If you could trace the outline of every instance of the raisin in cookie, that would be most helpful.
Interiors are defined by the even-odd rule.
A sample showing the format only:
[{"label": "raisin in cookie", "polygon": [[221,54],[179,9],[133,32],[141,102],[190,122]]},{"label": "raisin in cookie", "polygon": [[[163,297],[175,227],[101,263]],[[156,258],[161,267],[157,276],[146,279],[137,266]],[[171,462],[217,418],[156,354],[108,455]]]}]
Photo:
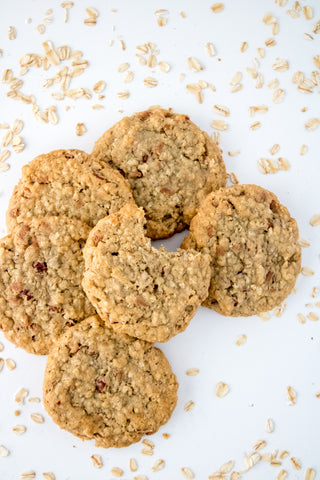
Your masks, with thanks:
[{"label": "raisin in cookie", "polygon": [[100,218],[118,210],[125,204],[134,201],[128,183],[120,174],[109,167],[105,163],[94,160],[85,152],[78,150],[57,150],[46,154],[40,155],[22,168],[22,178],[15,188],[9,204],[7,215],[7,225],[9,232],[18,223],[26,219],[37,217],[60,215],[75,218],[93,227]]},{"label": "raisin in cookie", "polygon": [[88,297],[103,320],[116,331],[134,336],[150,342],[163,342],[185,330],[197,309],[207,296],[210,279],[210,257],[197,252],[187,252],[183,250],[174,253],[166,251],[163,247],[159,250],[152,247],[150,239],[145,236],[143,210],[134,205],[126,205],[118,212],[100,220],[91,232],[84,250],[85,271],[82,285]]},{"label": "raisin in cookie", "polygon": [[301,250],[298,244],[299,231],[296,222],[274,194],[256,185],[234,185],[207,196],[190,225],[190,235],[183,240],[182,248],[192,248],[211,255],[211,283],[208,297],[203,304],[224,315],[235,316],[247,316],[270,310],[282,303],[292,290],[300,271],[301,257]]},{"label": "raisin in cookie", "polygon": [[82,250],[88,236],[90,229],[87,225],[73,219],[62,217],[47,217],[24,222],[16,226],[10,235],[0,240],[0,328],[11,342],[29,352],[39,354],[47,354],[52,345],[63,331],[74,323],[96,313],[82,290],[81,282],[84,266]]},{"label": "raisin in cookie", "polygon": [[202,131],[185,115],[178,114],[159,108],[154,108],[124,118],[102,135],[95,145],[92,153],[94,157],[104,161],[112,167],[118,170],[129,180],[136,204],[144,209],[147,221],[147,235],[154,239],[166,238],[184,229],[190,222],[203,198],[212,191],[224,186],[226,182],[226,170],[219,149],[206,133]]},{"label": "raisin in cookie", "polygon": [[125,335],[118,334],[104,324],[96,315],[85,320],[68,331],[59,339],[49,355],[45,372],[43,391],[44,406],[53,419],[59,426],[84,440],[95,439],[96,446],[108,447],[123,447],[139,441],[143,435],[153,434],[168,421],[176,405],[178,384],[169,364],[163,353],[151,344]]}]

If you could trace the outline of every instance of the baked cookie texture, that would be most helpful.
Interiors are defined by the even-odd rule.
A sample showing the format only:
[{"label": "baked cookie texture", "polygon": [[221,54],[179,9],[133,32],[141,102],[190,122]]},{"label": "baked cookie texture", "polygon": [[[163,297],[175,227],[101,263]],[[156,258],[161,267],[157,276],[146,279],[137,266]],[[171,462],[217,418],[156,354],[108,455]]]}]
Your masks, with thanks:
[{"label": "baked cookie texture", "polygon": [[136,204],[144,209],[147,221],[147,235],[153,239],[167,238],[184,229],[190,222],[200,204],[201,200],[210,192],[224,186],[226,182],[226,172],[224,163],[219,149],[210,137],[192,122],[187,115],[176,114],[171,109],[167,110],[157,107],[124,118],[103,134],[95,144],[92,155],[99,160],[103,160],[112,167],[118,170],[129,180]]},{"label": "baked cookie texture", "polygon": [[185,249],[191,248],[207,254],[211,255],[211,282],[208,296],[203,305],[213,309],[221,314],[231,316],[247,316],[270,310],[281,304],[293,289],[301,266],[301,250],[298,244],[299,233],[296,221],[291,217],[286,207],[282,205],[274,194],[256,185],[234,185],[209,194],[201,205],[198,213],[191,222],[189,234],[180,246]]},{"label": "baked cookie texture", "polygon": [[84,264],[82,250],[90,231],[90,227],[76,220],[63,217],[47,217],[23,222],[15,227],[11,234],[0,240],[0,328],[4,333],[7,339],[31,353],[40,354],[47,354],[49,350],[62,332],[79,321],[96,312],[88,300],[81,286]]},{"label": "baked cookie texture", "polygon": [[185,330],[197,309],[207,296],[210,279],[210,257],[195,251],[186,251],[168,252],[163,247],[159,250],[152,247],[150,238],[145,237],[143,210],[134,205],[127,204],[118,212],[100,220],[90,233],[84,250],[85,270],[82,285],[89,299],[103,320],[116,331],[130,335],[151,342],[163,342]]},{"label": "baked cookie texture", "polygon": [[49,354],[44,377],[43,392],[44,407],[59,426],[84,440],[95,439],[96,446],[107,447],[123,447],[139,441],[143,435],[155,433],[160,427],[168,421],[176,405],[178,384],[169,364],[163,353],[151,344],[128,336],[116,333],[105,325],[97,316],[93,316],[76,325],[61,337]]},{"label": "baked cookie texture", "polygon": [[83,151],[77,150],[57,150],[39,156],[23,167],[22,172],[22,177],[15,189],[11,198],[6,218],[8,231],[12,230],[17,223],[33,217],[54,216],[62,216],[71,217],[93,226],[102,218],[109,214],[118,210],[125,204],[133,201],[129,183],[117,172],[109,167],[104,163],[93,159]]}]

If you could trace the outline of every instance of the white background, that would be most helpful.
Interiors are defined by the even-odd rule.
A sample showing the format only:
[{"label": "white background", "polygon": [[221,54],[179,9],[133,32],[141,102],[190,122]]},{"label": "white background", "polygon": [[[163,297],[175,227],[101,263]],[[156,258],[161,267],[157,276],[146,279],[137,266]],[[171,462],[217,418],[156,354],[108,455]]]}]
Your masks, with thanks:
[{"label": "white background", "polygon": [[[318,310],[304,305],[320,300],[309,297],[313,287],[319,285],[320,227],[310,227],[309,220],[316,213],[320,213],[320,129],[307,133],[303,124],[308,118],[320,116],[320,97],[316,91],[309,96],[299,92],[290,80],[294,72],[301,69],[307,77],[315,69],[311,58],[320,52],[320,35],[314,35],[314,41],[304,40],[303,33],[311,33],[312,24],[320,18],[320,4],[317,0],[309,1],[314,11],[314,20],[292,19],[284,12],[294,4],[289,0],[287,7],[281,8],[269,0],[225,0],[223,13],[213,14],[209,7],[213,2],[188,0],[108,1],[96,0],[91,4],[101,11],[96,27],[88,27],[83,24],[87,2],[75,1],[68,24],[63,23],[64,11],[54,0],[0,0],[0,46],[4,53],[0,60],[0,70],[11,67],[15,75],[19,75],[19,58],[27,52],[42,53],[41,42],[51,39],[56,47],[65,44],[76,50],[82,50],[90,65],[83,75],[73,80],[70,88],[81,86],[91,89],[97,80],[106,80],[104,110],[91,110],[98,99],[54,101],[49,95],[58,88],[42,89],[42,82],[60,67],[53,67],[47,72],[34,68],[24,77],[23,92],[34,94],[41,108],[56,104],[60,122],[55,126],[38,123],[33,117],[30,106],[6,98],[7,85],[0,85],[0,122],[12,123],[15,118],[23,119],[25,126],[21,134],[26,144],[25,152],[9,157],[10,170],[0,174],[0,227],[5,235],[5,212],[11,192],[20,175],[21,166],[37,155],[58,148],[77,147],[90,152],[94,142],[104,131],[123,116],[156,104],[190,115],[191,119],[211,135],[211,120],[220,118],[213,111],[214,103],[230,107],[229,128],[222,136],[222,146],[228,171],[237,173],[241,183],[257,183],[275,192],[297,220],[301,236],[311,241],[311,247],[304,249],[302,265],[312,267],[316,273],[313,277],[298,277],[297,292],[288,298],[285,312],[280,319],[272,315],[267,323],[257,317],[243,318],[226,318],[201,307],[187,331],[161,346],[180,382],[178,405],[171,419],[152,439],[156,445],[153,458],[141,455],[141,443],[119,450],[96,449],[91,441],[84,443],[58,428],[44,411],[42,405],[25,402],[19,418],[14,416],[16,405],[12,396],[22,387],[28,388],[31,396],[41,396],[42,380],[46,359],[28,354],[10,344],[0,335],[5,348],[0,356],[16,360],[17,368],[11,372],[4,368],[0,375],[0,443],[10,449],[10,456],[0,459],[0,480],[14,480],[25,470],[34,469],[39,480],[44,472],[53,471],[58,480],[111,479],[110,469],[117,465],[125,471],[124,479],[134,478],[128,467],[129,457],[137,458],[140,473],[147,475],[149,479],[169,480],[183,478],[180,469],[185,466],[193,470],[197,479],[204,479],[226,461],[234,459],[238,470],[244,467],[243,456],[257,439],[266,439],[268,452],[285,449],[302,461],[303,471],[293,471],[287,458],[281,468],[288,470],[290,479],[303,479],[305,468],[314,467],[320,473],[320,399],[314,395],[320,388],[320,353],[319,322],[298,323],[295,314]],[[278,20],[280,28],[276,46],[267,48],[265,58],[260,61],[265,83],[262,89],[257,89],[244,68],[251,66],[258,47],[264,47],[264,41],[271,36],[271,27],[262,24],[262,17],[269,10]],[[156,43],[160,51],[157,60],[168,62],[172,68],[168,74],[138,64],[135,47],[148,41]],[[291,170],[263,176],[255,164],[260,157],[270,158],[269,149],[275,142],[281,145],[279,155],[290,160]],[[204,104],[198,104],[193,96],[186,92],[185,85],[201,79],[213,83],[218,91],[204,90]],[[264,463],[257,466],[243,478],[264,480],[275,479],[279,470]],[[265,84],[276,77],[287,95],[281,104],[272,104],[272,91]],[[231,95],[229,81],[238,69],[243,73],[243,90]],[[42,22],[47,8],[53,8],[53,21],[42,36],[34,30]],[[126,85],[116,67],[127,61],[136,78]],[[158,8],[167,8],[170,13],[166,27],[158,27],[154,13]],[[205,67],[201,73],[187,71],[186,58],[194,55]],[[271,67],[276,57],[287,59],[291,68],[285,73],[274,72]],[[221,400],[214,395],[214,386],[221,380],[230,386],[230,393]],[[264,104],[270,108],[268,114],[249,117],[248,106]],[[297,405],[288,407],[285,391],[290,384],[297,392]],[[158,473],[151,473],[151,465],[157,457],[165,460],[166,468]],[[94,469],[90,459],[91,454],[101,454],[104,464],[101,470]],[[143,87],[143,77],[156,77],[160,84],[151,90]],[[31,412],[41,412],[46,419],[43,425],[34,424],[29,417]],[[206,42],[214,42],[218,55],[210,58],[203,49]],[[18,438],[11,432],[15,424],[27,425],[27,432]],[[81,138],[75,135],[76,122],[84,122],[88,130]],[[275,431],[271,434],[265,433],[264,426],[268,416],[274,419]],[[17,27],[17,40],[7,40],[8,25]],[[184,372],[193,366],[201,369],[198,377],[187,377]],[[183,234],[165,243],[170,248],[178,248]],[[235,344],[238,334],[247,334],[247,344],[239,347]],[[131,92],[128,100],[119,100],[116,94],[123,89]],[[263,124],[260,130],[250,131],[249,124],[258,119]],[[183,406],[189,400],[196,402],[193,410],[185,413]],[[306,156],[298,155],[301,144],[309,145]],[[245,53],[240,53],[240,43],[247,40],[249,47]],[[240,149],[241,155],[230,158],[226,152]],[[121,51],[119,38],[124,40],[127,50]],[[183,82],[177,80],[181,72],[187,73]],[[164,432],[171,434],[168,440],[162,438]],[[185,20],[178,14],[182,9],[186,15]],[[109,39],[114,39],[114,46],[108,46]],[[32,24],[24,23],[30,16]],[[300,112],[305,105],[308,112]]]}]

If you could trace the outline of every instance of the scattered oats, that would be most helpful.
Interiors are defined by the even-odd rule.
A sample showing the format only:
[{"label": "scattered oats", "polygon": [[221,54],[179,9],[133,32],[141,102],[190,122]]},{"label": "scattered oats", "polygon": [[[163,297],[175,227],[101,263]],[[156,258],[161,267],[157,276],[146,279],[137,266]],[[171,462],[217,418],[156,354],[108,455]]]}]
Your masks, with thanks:
[{"label": "scattered oats", "polygon": [[138,467],[138,465],[135,459],[134,458],[130,458],[129,463],[129,468],[131,472],[133,472],[137,471]]},{"label": "scattered oats", "polygon": [[295,10],[291,9],[292,10],[287,10],[286,12],[289,17],[293,19],[297,18],[299,17],[299,13]]},{"label": "scattered oats", "polygon": [[255,130],[259,129],[261,126],[261,122],[257,121],[253,122],[250,126],[250,129],[254,131]]},{"label": "scattered oats", "polygon": [[316,473],[314,469],[312,468],[308,468],[305,473],[304,478],[304,480],[314,480],[316,476]]},{"label": "scattered oats", "polygon": [[318,34],[320,33],[320,20],[319,20],[313,25],[312,29],[313,33]]},{"label": "scattered oats", "polygon": [[276,18],[274,16],[273,17],[271,13],[267,12],[264,16],[262,20],[264,24],[269,25],[271,25],[275,23],[276,22]]},{"label": "scattered oats", "polygon": [[265,40],[265,44],[267,48],[268,47],[275,46],[276,44],[276,42],[274,38],[267,38],[269,39]]},{"label": "scattered oats", "polygon": [[[124,83],[129,83],[133,80],[134,76],[133,72],[132,71],[128,71],[125,76],[124,79]],[[162,62],[159,63],[160,66],[160,63],[164,63]],[[161,70],[161,67],[160,68]]]},{"label": "scattered oats", "polygon": [[118,477],[118,478],[123,476],[123,472],[124,473],[122,469],[118,467],[113,467],[111,470],[111,474],[116,477]]},{"label": "scattered oats", "polygon": [[133,480],[148,480],[148,477],[144,475],[139,475],[135,476]]},{"label": "scattered oats", "polygon": [[43,473],[42,475],[45,480],[55,480],[55,475],[51,472],[45,472],[47,473]]},{"label": "scattered oats", "polygon": [[288,160],[282,157],[279,157],[278,160],[279,165],[279,169],[282,170],[286,171],[290,169],[290,164]]},{"label": "scattered oats", "polygon": [[288,457],[289,456],[289,452],[285,450],[281,451],[280,450],[279,457],[280,459],[284,459]]},{"label": "scattered oats", "polygon": [[303,144],[300,148],[300,154],[301,156],[306,154],[308,150],[308,149],[307,145]]},{"label": "scattered oats", "polygon": [[234,86],[238,84],[242,79],[242,73],[239,71],[237,71],[233,76],[230,82],[228,83],[233,86]]},{"label": "scattered oats", "polygon": [[212,134],[212,138],[214,142],[215,142],[217,146],[219,146],[221,142],[221,134],[218,132],[213,132]]},{"label": "scattered oats", "polygon": [[149,88],[153,88],[157,86],[158,85],[158,81],[155,78],[151,77],[145,77],[143,81],[145,87]]},{"label": "scattered oats", "polygon": [[228,124],[222,120],[213,120],[212,125],[213,128],[220,131],[224,131],[228,129]]},{"label": "scattered oats", "polygon": [[155,446],[155,444],[153,443],[154,442],[148,439],[143,439],[143,441],[141,443],[145,446],[152,448],[156,447]]},{"label": "scattered oats", "polygon": [[266,421],[265,425],[265,429],[267,433],[272,433],[274,430],[274,421],[270,418],[269,417]]},{"label": "scattered oats", "polygon": [[298,313],[297,316],[297,320],[300,322],[298,323],[305,324],[306,322],[305,316],[301,313]]},{"label": "scattered oats", "polygon": [[150,54],[147,60],[147,66],[150,68],[154,68],[157,64],[157,59],[155,55],[154,54]]},{"label": "scattered oats", "polygon": [[278,473],[277,478],[277,480],[285,480],[287,478],[287,474],[288,475],[286,470],[282,470]]},{"label": "scattered oats", "polygon": [[248,48],[248,43],[245,41],[241,43],[240,47],[240,51],[241,53],[245,52]]},{"label": "scattered oats", "polygon": [[222,3],[216,3],[211,6],[211,9],[213,13],[218,13],[222,11],[223,11],[224,7],[224,4]]},{"label": "scattered oats", "polygon": [[40,403],[41,401],[39,397],[30,397],[29,399],[28,397],[28,402],[33,403]]},{"label": "scattered oats", "polygon": [[313,14],[312,7],[308,6],[303,6],[303,13],[305,17],[306,20],[309,20],[313,18]]},{"label": "scattered oats", "polygon": [[318,118],[312,118],[308,120],[305,122],[305,126],[306,130],[311,131],[313,131],[318,128],[319,124],[320,123]]},{"label": "scattered oats", "polygon": [[4,123],[0,123],[0,129],[9,129],[10,128],[9,125],[10,124]]},{"label": "scattered oats", "polygon": [[257,451],[262,449],[266,447],[267,444],[265,440],[258,440],[254,443],[253,448],[256,452]]},{"label": "scattered oats", "polygon": [[37,24],[36,30],[38,33],[42,35],[43,33],[44,35],[45,29],[46,29],[44,24],[39,24],[38,26]]},{"label": "scattered oats", "polygon": [[292,82],[296,84],[301,84],[304,80],[304,76],[303,72],[299,71],[298,71],[294,73],[292,77]]},{"label": "scattered oats", "polygon": [[199,369],[197,368],[191,368],[186,371],[186,375],[190,376],[194,376],[198,375],[199,371]]},{"label": "scattered oats", "polygon": [[13,134],[16,135],[17,135],[22,131],[23,127],[23,121],[18,119],[15,119],[13,123],[12,129],[11,129]]},{"label": "scattered oats", "polygon": [[278,104],[279,103],[283,101],[285,94],[284,90],[282,89],[276,89],[273,93],[272,99],[274,103]]},{"label": "scattered oats", "polygon": [[237,156],[240,154],[240,150],[235,150],[237,151],[228,151],[228,155],[232,157]]},{"label": "scattered oats", "polygon": [[320,70],[320,55],[317,55],[313,57],[313,61],[316,67],[316,68]]},{"label": "scattered oats", "polygon": [[301,270],[301,274],[305,276],[313,276],[315,274],[314,270],[309,267],[303,267]]},{"label": "scattered oats", "polygon": [[243,88],[242,84],[239,83],[237,84],[233,87],[232,87],[230,91],[232,92],[230,93],[235,93],[239,91]]},{"label": "scattered oats", "polygon": [[274,144],[269,151],[270,151],[271,155],[275,155],[280,149],[280,145],[278,144]]},{"label": "scattered oats", "polygon": [[167,62],[164,62],[162,61],[158,63],[158,65],[160,69],[162,72],[167,73],[169,72],[171,67],[170,66]]},{"label": "scattered oats", "polygon": [[11,371],[15,369],[16,368],[16,364],[15,361],[9,358],[5,360],[5,362],[7,369]]},{"label": "scattered oats", "polygon": [[272,26],[272,35],[277,35],[279,32],[279,25],[276,21]]},{"label": "scattered oats", "polygon": [[104,106],[99,104],[96,104],[92,106],[92,109],[95,110],[104,109]]},{"label": "scattered oats", "polygon": [[0,163],[4,162],[8,159],[10,155],[10,151],[7,149],[3,150],[0,154]]},{"label": "scattered oats", "polygon": [[288,386],[286,389],[286,393],[289,405],[292,406],[296,404],[296,393],[292,386]]},{"label": "scattered oats", "polygon": [[13,137],[12,131],[9,130],[3,135],[2,140],[2,146],[4,147],[9,145],[10,144]]},{"label": "scattered oats", "polygon": [[77,136],[82,136],[86,131],[86,127],[85,127],[84,123],[77,123],[76,125],[75,132]]},{"label": "scattered oats", "polygon": [[56,108],[55,106],[51,106],[46,109],[47,115],[48,120],[50,124],[55,125],[58,123],[58,117],[56,113]]},{"label": "scattered oats", "polygon": [[17,144],[19,145],[13,145],[13,150],[16,152],[14,153],[19,153],[23,151],[25,147],[25,144],[21,143]]},{"label": "scattered oats", "polygon": [[211,57],[215,56],[216,54],[215,45],[214,47],[213,43],[209,42],[205,44],[205,49],[208,55]]},{"label": "scattered oats", "polygon": [[24,480],[30,479],[34,479],[36,477],[36,473],[33,471],[31,470],[20,474],[20,478]]},{"label": "scattered oats", "polygon": [[272,454],[270,453],[262,453],[261,455],[261,459],[262,461],[270,463],[272,459]]},{"label": "scattered oats", "polygon": [[194,407],[194,402],[190,400],[190,401],[187,402],[184,406],[184,410],[187,412],[193,409]]},{"label": "scattered oats", "polygon": [[123,51],[126,50],[126,46],[124,41],[122,40],[120,40],[121,48]]},{"label": "scattered oats", "polygon": [[302,468],[301,461],[295,457],[291,457],[290,460],[291,464],[294,469],[299,470]]},{"label": "scattered oats", "polygon": [[10,167],[10,165],[6,163],[1,163],[0,166],[0,172],[4,172],[8,170]]},{"label": "scattered oats", "polygon": [[16,39],[16,30],[14,26],[9,26],[8,31],[8,39],[11,40],[12,40]]},{"label": "scattered oats", "polygon": [[310,220],[310,222],[309,222],[311,226],[316,226],[320,225],[320,214],[315,214]]},{"label": "scattered oats", "polygon": [[250,106],[249,109],[249,115],[252,116],[256,113],[258,113],[263,114],[268,112],[268,107],[265,105],[258,105],[256,106]]},{"label": "scattered oats", "polygon": [[118,68],[118,72],[122,73],[123,72],[127,70],[130,66],[130,64],[126,62],[126,63],[119,64]]},{"label": "scattered oats", "polygon": [[303,36],[306,40],[311,41],[315,38],[310,34],[308,33],[304,33]]},{"label": "scattered oats", "polygon": [[93,87],[93,91],[96,93],[102,93],[100,92],[104,91],[105,87],[106,87],[106,83],[102,80],[101,80],[96,83],[95,83]]},{"label": "scattered oats", "polygon": [[12,81],[13,75],[12,70],[10,69],[4,69],[1,76],[1,82],[4,83],[10,83]]},{"label": "scattered oats", "polygon": [[24,388],[22,388],[15,394],[14,398],[15,402],[16,402],[21,405],[25,404],[24,403],[24,400],[28,394],[30,392]]},{"label": "scattered oats", "polygon": [[141,451],[141,453],[142,455],[151,456],[153,455],[153,449],[149,448],[151,447],[145,447],[147,448],[143,448]]},{"label": "scattered oats", "polygon": [[17,425],[13,427],[12,430],[16,435],[21,435],[25,433],[26,431],[26,427],[23,425]]},{"label": "scattered oats", "polygon": [[223,464],[219,469],[219,471],[220,473],[225,474],[230,473],[234,466],[234,462],[232,460],[228,462]]},{"label": "scattered oats", "polygon": [[182,473],[185,478],[190,479],[194,479],[194,475],[191,469],[187,467],[182,467],[181,470]]},{"label": "scattered oats", "polygon": [[191,71],[196,72],[203,70],[203,67],[198,60],[194,57],[188,57],[187,62],[188,67]]},{"label": "scattered oats", "polygon": [[69,18],[69,8],[70,10],[73,6],[75,4],[71,1],[65,1],[61,3],[61,7],[65,9],[65,23],[67,23]]},{"label": "scattered oats", "polygon": [[0,445],[0,455],[1,457],[5,457],[9,456],[10,453],[8,449],[2,445]]},{"label": "scattered oats", "polygon": [[216,113],[222,116],[227,117],[230,115],[230,111],[228,107],[221,105],[214,105],[214,107],[213,108]]},{"label": "scattered oats", "polygon": [[127,91],[121,91],[117,93],[118,98],[123,99],[127,99],[130,95],[131,94]]},{"label": "scattered oats", "polygon": [[94,467],[99,469],[102,468],[103,464],[102,459],[100,455],[92,455],[91,457],[92,463]]},{"label": "scattered oats", "polygon": [[247,336],[244,334],[242,334],[238,336],[236,343],[236,345],[241,346],[245,344],[247,340]]},{"label": "scattered oats", "polygon": [[239,180],[237,176],[234,172],[232,172],[229,174],[229,178],[232,184],[239,184]]},{"label": "scattered oats", "polygon": [[287,60],[281,60],[283,59],[276,58],[276,59],[272,66],[273,70],[282,72],[288,70],[289,68],[289,64]]},{"label": "scattered oats", "polygon": [[319,317],[313,312],[311,312],[307,314],[307,318],[312,321],[318,321],[319,319]]},{"label": "scattered oats", "polygon": [[155,472],[162,470],[165,466],[165,464],[164,460],[160,459],[157,459],[153,464],[151,468],[152,471]]},{"label": "scattered oats", "polygon": [[227,395],[229,391],[229,386],[223,382],[218,382],[215,387],[215,393],[218,398],[221,398]]},{"label": "scattered oats", "polygon": [[265,50],[262,48],[257,48],[257,53],[260,58],[264,58],[265,56]]},{"label": "scattered oats", "polygon": [[30,416],[30,417],[34,422],[39,424],[44,423],[44,419],[42,415],[38,413],[32,413]]},{"label": "scattered oats", "polygon": [[258,463],[261,459],[260,453],[254,452],[245,457],[245,461],[247,468],[251,468]]},{"label": "scattered oats", "polygon": [[274,78],[276,79],[274,79],[267,83],[268,88],[273,89],[277,88],[279,86],[279,82],[278,79]]}]

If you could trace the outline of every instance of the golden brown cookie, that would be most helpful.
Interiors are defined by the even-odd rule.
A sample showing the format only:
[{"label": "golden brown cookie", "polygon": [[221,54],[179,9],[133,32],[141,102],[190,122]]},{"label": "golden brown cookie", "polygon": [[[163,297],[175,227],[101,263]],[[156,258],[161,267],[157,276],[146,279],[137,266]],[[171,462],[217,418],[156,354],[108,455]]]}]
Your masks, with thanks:
[{"label": "golden brown cookie", "polygon": [[178,384],[169,364],[163,353],[151,344],[125,335],[118,334],[104,324],[98,317],[94,316],[87,319],[70,329],[59,339],[49,355],[45,372],[43,391],[44,406],[53,419],[59,426],[84,440],[95,439],[96,446],[106,447],[124,447],[140,440],[143,435],[153,434],[168,421],[176,405]]},{"label": "golden brown cookie", "polygon": [[64,216],[71,217],[93,226],[102,218],[109,214],[118,210],[125,204],[134,201],[128,183],[120,174],[109,167],[105,163],[94,160],[85,152],[78,150],[57,150],[39,156],[23,167],[21,180],[15,188],[9,204],[7,215],[7,227],[10,232],[17,223],[34,217],[53,216]]},{"label": "golden brown cookie", "polygon": [[206,133],[200,130],[195,124],[191,122],[188,116],[174,113],[171,109],[167,110],[157,107],[124,118],[101,136],[95,144],[92,155],[99,160],[103,160],[112,167],[118,170],[129,180],[136,204],[144,209],[147,221],[147,235],[153,239],[159,239],[168,237],[184,229],[190,222],[203,198],[210,192],[224,186],[226,182],[226,170],[219,149]]},{"label": "golden brown cookie", "polygon": [[143,210],[134,205],[127,204],[118,212],[100,220],[91,232],[84,250],[85,271],[82,285],[88,297],[103,320],[117,332],[125,333],[150,342],[163,342],[185,330],[200,305],[207,295],[210,279],[210,258],[197,252],[180,250],[176,252],[169,252],[163,247],[159,250],[151,246],[151,240],[145,236]]},{"label": "golden brown cookie", "polygon": [[274,194],[256,185],[236,185],[220,190],[207,196],[190,225],[190,235],[183,240],[182,248],[191,248],[211,255],[211,282],[208,297],[203,304],[224,315],[235,316],[247,316],[270,310],[282,303],[292,290],[300,271],[301,259],[301,250],[298,244],[299,231],[296,222]]},{"label": "golden brown cookie", "polygon": [[39,354],[46,354],[62,332],[66,329],[95,312],[83,291],[81,285],[84,266],[82,251],[90,230],[88,226],[76,220],[64,217],[47,217],[32,220],[21,223],[14,228],[11,234],[0,240],[0,328],[11,342],[29,352]]}]

